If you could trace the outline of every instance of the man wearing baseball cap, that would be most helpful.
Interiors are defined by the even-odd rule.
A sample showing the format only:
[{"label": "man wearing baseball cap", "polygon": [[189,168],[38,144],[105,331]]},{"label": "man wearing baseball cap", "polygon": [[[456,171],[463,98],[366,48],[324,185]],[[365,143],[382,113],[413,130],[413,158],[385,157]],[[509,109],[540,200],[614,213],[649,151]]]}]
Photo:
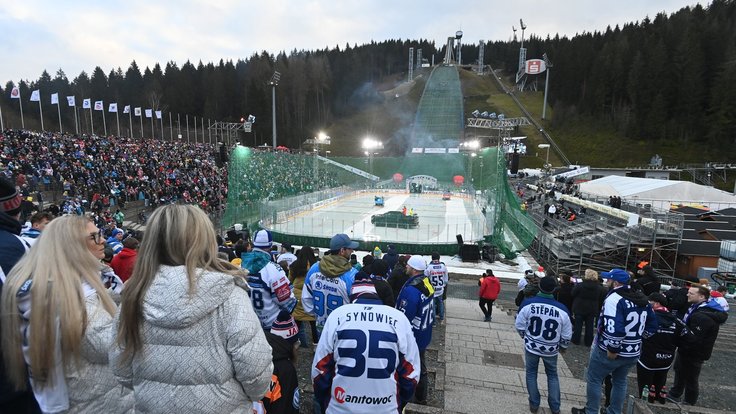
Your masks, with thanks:
[{"label": "man wearing baseball cap", "polygon": [[587,373],[587,400],[585,408],[572,408],[572,414],[598,414],[601,394],[601,385],[605,377],[610,374],[613,382],[610,404],[607,409],[607,414],[621,414],[627,387],[627,373],[636,364],[641,352],[643,336],[652,336],[658,328],[657,319],[647,298],[643,293],[629,289],[630,275],[625,269],[615,268],[608,272],[601,272],[601,277],[607,280],[609,290],[600,313],[596,336],[592,348]]},{"label": "man wearing baseball cap", "polygon": [[421,367],[421,373],[415,396],[416,402],[420,404],[427,404],[427,381],[425,357],[425,350],[431,341],[434,318],[434,290],[429,280],[424,274],[428,264],[421,255],[413,255],[408,259],[406,268],[409,278],[400,291],[397,298],[396,308],[403,312],[411,323],[414,336],[416,340],[420,355]]},{"label": "man wearing baseball cap", "polygon": [[323,259],[313,265],[307,272],[302,293],[302,305],[305,312],[315,315],[317,329],[320,333],[330,313],[344,304],[350,303],[350,294],[355,275],[357,271],[349,262],[350,257],[359,244],[352,240],[345,234],[336,234],[330,241],[329,255],[325,255]]}]

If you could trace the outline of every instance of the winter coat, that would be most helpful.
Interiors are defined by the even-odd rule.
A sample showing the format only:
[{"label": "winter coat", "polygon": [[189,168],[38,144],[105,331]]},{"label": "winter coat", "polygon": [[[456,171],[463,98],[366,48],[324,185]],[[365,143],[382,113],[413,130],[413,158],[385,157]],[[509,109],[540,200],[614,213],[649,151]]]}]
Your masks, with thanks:
[{"label": "winter coat", "polygon": [[[103,307],[95,290],[87,284],[83,284],[87,322],[81,343],[79,362],[66,367],[58,365],[48,373],[48,377],[55,381],[54,385],[44,387],[43,384],[31,382],[34,393],[41,409],[45,412],[85,413],[89,412],[122,413],[133,412],[133,394],[118,383],[108,363],[108,353],[113,339],[112,330],[112,317]],[[30,331],[30,322],[32,305],[31,298],[31,290],[32,282],[28,281],[18,292],[18,309],[21,316],[22,331],[27,335]],[[61,357],[61,338],[57,337],[56,349],[57,357]],[[28,363],[27,349],[24,344],[24,354]],[[27,336],[23,344],[29,343]],[[31,372],[33,367],[28,367]]]},{"label": "winter coat", "polygon": [[[295,320],[300,321],[315,321],[314,315],[306,313],[303,308],[301,300],[303,288],[307,270],[312,265],[307,263],[307,265],[304,269],[298,268],[292,265],[289,273],[293,289],[294,296],[299,299],[299,300],[292,314]],[[298,265],[301,263],[297,261],[294,263]]]},{"label": "winter coat", "polygon": [[405,266],[401,266],[397,267],[395,266],[392,271],[388,281],[394,295],[394,296],[398,296],[399,293],[404,285],[409,279]]},{"label": "winter coat", "polygon": [[680,319],[684,318],[685,314],[689,308],[690,304],[688,302],[687,295],[689,288],[687,287],[681,287],[677,288],[673,287],[664,293],[668,301],[668,308]]},{"label": "winter coat", "polygon": [[638,364],[649,370],[665,370],[670,368],[674,360],[675,351],[677,347],[693,341],[694,339],[693,335],[682,321],[674,316],[668,309],[663,307],[655,310],[655,314],[658,322],[658,328],[655,334],[643,340],[641,353]]},{"label": "winter coat", "polygon": [[298,385],[298,377],[294,363],[291,359],[293,356],[293,344],[278,336],[266,331],[266,337],[272,349],[272,355],[274,368],[269,389],[262,401],[264,406],[265,412],[269,414],[299,414],[299,409],[300,393]]},{"label": "winter coat", "polygon": [[572,291],[575,285],[576,284],[570,283],[561,283],[559,289],[555,293],[555,297],[557,301],[564,305],[568,309],[572,309],[573,298],[572,295]]},{"label": "winter coat", "polygon": [[391,246],[388,250],[383,256],[382,259],[386,262],[388,270],[389,269],[393,269],[396,265],[398,262],[399,257],[395,247]]},{"label": "winter coat", "polygon": [[632,289],[639,289],[647,296],[652,293],[660,291],[661,284],[655,275],[642,275],[635,279],[632,283]]},{"label": "winter coat", "polygon": [[[25,253],[27,248],[30,248],[30,245],[20,240],[18,236],[21,233],[22,227],[19,221],[3,212],[0,212],[0,272],[6,276]],[[23,391],[15,391],[12,386],[8,381],[5,372],[4,365],[0,359],[0,405],[10,400],[24,401],[28,402],[29,410],[38,409],[32,394],[29,390]],[[0,295],[2,291],[4,277],[0,279]]]},{"label": "winter coat", "polygon": [[[195,293],[190,296],[185,266],[166,266],[162,264],[143,301],[141,320],[142,348],[128,361],[123,360],[120,347],[115,346],[110,349],[110,363],[119,381],[134,390],[136,412],[145,413],[166,411],[179,414],[190,413],[250,413],[251,402],[261,400],[268,388],[273,368],[271,350],[248,296],[245,280],[217,272],[198,270]],[[119,312],[115,319],[113,332],[117,332]]]},{"label": "winter coat", "polygon": [[683,357],[699,361],[706,361],[710,359],[714,345],[718,335],[720,326],[727,321],[728,314],[720,306],[716,301],[709,300],[700,304],[696,304],[691,306],[686,315],[684,320],[688,328],[692,332],[696,339],[693,343],[686,344],[681,347]]},{"label": "winter coat", "polygon": [[120,253],[114,256],[110,262],[110,266],[118,277],[124,282],[128,280],[132,274],[137,255],[137,250],[128,248],[123,248]]},{"label": "winter coat", "polygon": [[573,299],[572,304],[572,309],[573,315],[597,315],[599,312],[606,295],[606,288],[601,285],[598,281],[588,280],[584,280],[580,283],[576,284],[572,290],[571,295]]},{"label": "winter coat", "polygon": [[479,297],[484,299],[491,300],[496,300],[500,291],[501,286],[499,280],[494,276],[484,276],[481,281],[481,285],[479,291]]}]

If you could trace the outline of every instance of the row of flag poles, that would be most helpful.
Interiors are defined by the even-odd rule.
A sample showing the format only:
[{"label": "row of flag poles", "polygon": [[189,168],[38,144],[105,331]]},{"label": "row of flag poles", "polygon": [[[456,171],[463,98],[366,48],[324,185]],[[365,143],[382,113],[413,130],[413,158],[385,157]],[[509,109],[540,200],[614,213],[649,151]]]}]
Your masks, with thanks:
[{"label": "row of flag poles", "polygon": [[[133,130],[132,121],[132,115],[140,117],[140,127],[141,137],[143,137],[143,113],[145,113],[145,117],[151,119],[152,136],[155,136],[154,127],[154,113],[156,119],[160,120],[161,124],[161,136],[163,139],[163,128],[162,110],[144,109],[140,107],[131,108],[130,104],[123,107],[123,114],[128,114],[131,134]],[[95,101],[93,106],[91,98],[85,98],[82,102],[82,109],[89,109],[92,132],[94,134],[94,121],[92,115],[92,111],[102,111],[104,134],[107,135],[106,119],[103,101]],[[20,90],[17,86],[11,89],[10,98],[19,100],[22,129],[25,129],[22,100]],[[35,90],[31,92],[30,102],[38,102],[41,122],[41,129],[45,131],[43,120],[43,116],[41,102],[40,90]],[[64,133],[61,118],[61,113],[58,93],[53,93],[50,98],[52,105],[57,105],[60,132]],[[79,124],[76,107],[76,100],[75,96],[67,96],[67,102],[69,107],[74,107],[76,133],[79,134]],[[118,137],[120,134],[120,124],[118,107],[117,103],[109,103],[108,112],[116,114],[117,128]],[[2,113],[0,109],[0,122],[2,122]],[[0,130],[4,130],[4,125],[0,125]],[[187,130],[188,128],[188,115],[187,117]],[[173,126],[169,125],[172,130],[173,135]],[[196,117],[195,119],[195,130],[196,128]],[[170,124],[172,123],[170,114]]]}]

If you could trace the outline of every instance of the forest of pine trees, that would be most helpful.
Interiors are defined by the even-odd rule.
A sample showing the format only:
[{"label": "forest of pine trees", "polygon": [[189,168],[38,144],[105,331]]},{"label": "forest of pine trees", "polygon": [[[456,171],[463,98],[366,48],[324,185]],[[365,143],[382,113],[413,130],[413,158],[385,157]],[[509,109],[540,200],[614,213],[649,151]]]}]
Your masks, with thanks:
[{"label": "forest of pine trees", "polygon": [[[564,126],[584,117],[613,126],[619,135],[641,140],[681,140],[713,145],[732,146],[736,141],[736,0],[715,0],[705,8],[699,5],[682,9],[670,15],[662,14],[600,32],[584,33],[571,37],[532,37],[525,42],[528,58],[540,58],[545,52],[554,64],[550,83],[549,102],[554,110],[553,125]],[[41,89],[45,116],[52,126],[56,124],[56,108],[49,104],[49,94],[58,92],[63,105],[65,95],[75,95],[78,103],[84,98],[146,108],[222,121],[236,122],[250,114],[257,116],[256,131],[270,138],[271,110],[271,91],[268,82],[275,69],[282,74],[277,91],[277,115],[279,142],[293,147],[336,119],[358,111],[367,103],[375,102],[370,94],[363,93],[366,84],[384,81],[389,75],[402,80],[406,75],[409,47],[421,48],[425,58],[441,61],[444,47],[437,48],[433,42],[392,40],[323,50],[283,52],[275,56],[264,52],[235,62],[167,64],[141,69],[134,60],[127,69],[116,68],[108,73],[98,66],[89,74],[83,72],[70,80],[61,68],[52,76],[45,70],[39,79],[20,83],[27,119],[33,117],[33,107],[26,102],[31,90]],[[518,42],[487,42],[485,60],[509,74],[514,74],[518,60]],[[9,111],[17,118],[18,103],[9,98],[9,92],[15,84],[9,81],[1,91],[0,102],[7,120]],[[464,45],[462,54],[465,63],[477,62],[478,52],[476,45]],[[72,111],[62,111],[66,131],[74,125]]]}]

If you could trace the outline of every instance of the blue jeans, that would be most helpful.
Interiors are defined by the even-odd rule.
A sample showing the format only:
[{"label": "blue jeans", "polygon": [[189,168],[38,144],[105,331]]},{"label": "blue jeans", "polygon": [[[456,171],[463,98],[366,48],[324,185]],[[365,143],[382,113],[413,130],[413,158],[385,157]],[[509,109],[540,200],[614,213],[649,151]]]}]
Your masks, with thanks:
[{"label": "blue jeans", "polygon": [[445,311],[444,300],[440,295],[439,297],[435,297],[434,300],[435,307],[437,314],[437,318],[440,320],[444,320],[445,315]]},{"label": "blue jeans", "polygon": [[607,410],[607,414],[621,414],[626,395],[627,387],[627,375],[629,371],[637,362],[638,358],[624,358],[618,357],[614,360],[608,359],[607,352],[602,350],[594,343],[591,349],[590,357],[586,375],[587,383],[587,401],[585,409],[587,414],[598,414],[600,405],[601,395],[601,385],[605,377],[610,374],[612,377],[612,387],[610,404]]},{"label": "blue jeans", "polygon": [[541,396],[538,388],[537,377],[540,358],[543,362],[547,377],[548,393],[548,403],[552,412],[559,413],[561,404],[560,389],[560,385],[557,370],[558,355],[552,356],[544,357],[525,351],[526,373],[526,384],[529,396],[529,403],[531,408],[539,408],[541,401]]}]

